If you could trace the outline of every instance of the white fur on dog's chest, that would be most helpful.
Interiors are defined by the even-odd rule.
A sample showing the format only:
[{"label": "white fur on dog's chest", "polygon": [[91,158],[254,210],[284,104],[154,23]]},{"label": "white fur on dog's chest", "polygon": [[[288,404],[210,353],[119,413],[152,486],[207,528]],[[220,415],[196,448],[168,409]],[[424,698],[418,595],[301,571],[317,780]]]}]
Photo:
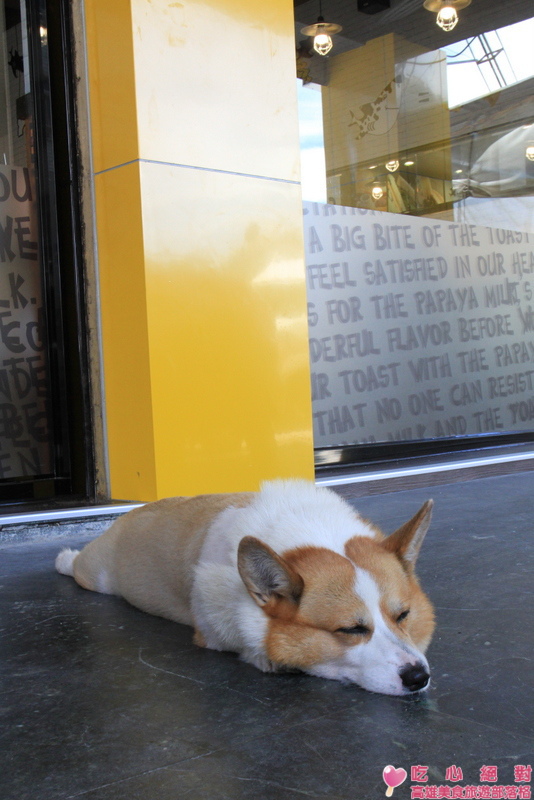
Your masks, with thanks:
[{"label": "white fur on dog's chest", "polygon": [[267,631],[268,620],[264,613],[251,599],[239,575],[237,567],[237,551],[242,535],[237,533],[241,528],[240,517],[246,508],[228,508],[220,514],[212,524],[204,542],[195,571],[191,599],[191,605],[196,628],[202,633],[208,648],[219,650],[229,650],[242,653],[247,648],[249,639],[257,639],[260,650]]}]

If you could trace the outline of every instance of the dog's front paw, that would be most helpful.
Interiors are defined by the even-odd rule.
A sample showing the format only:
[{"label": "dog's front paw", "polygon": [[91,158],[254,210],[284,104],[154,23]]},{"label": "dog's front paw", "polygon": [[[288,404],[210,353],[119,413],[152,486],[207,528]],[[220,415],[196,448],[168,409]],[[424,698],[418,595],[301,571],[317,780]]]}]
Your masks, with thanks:
[{"label": "dog's front paw", "polygon": [[196,628],[194,628],[193,642],[196,646],[204,648],[207,647],[206,641],[202,633]]},{"label": "dog's front paw", "polygon": [[260,654],[244,652],[240,654],[240,659],[254,666],[263,672],[270,673],[274,673],[284,670],[280,666],[273,662],[265,656]]}]

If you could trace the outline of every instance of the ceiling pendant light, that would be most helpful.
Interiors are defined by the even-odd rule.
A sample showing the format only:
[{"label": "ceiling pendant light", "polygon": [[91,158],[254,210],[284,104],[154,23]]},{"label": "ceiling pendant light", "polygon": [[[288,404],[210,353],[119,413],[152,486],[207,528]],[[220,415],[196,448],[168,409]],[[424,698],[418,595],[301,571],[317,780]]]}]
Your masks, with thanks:
[{"label": "ceiling pendant light", "polygon": [[471,0],[424,0],[423,4],[426,9],[437,14],[436,19],[436,23],[445,31],[451,31],[456,25],[458,21],[458,10],[467,7],[471,2]]},{"label": "ceiling pendant light", "polygon": [[458,21],[458,15],[455,9],[449,5],[445,5],[439,11],[436,18],[436,23],[445,31],[449,31],[454,28]]},{"label": "ceiling pendant light", "polygon": [[338,33],[343,29],[339,24],[325,22],[324,18],[322,14],[321,0],[319,1],[319,16],[315,24],[303,27],[300,32],[307,36],[314,37],[313,47],[315,51],[322,56],[326,56],[331,50],[333,45],[331,35]]}]

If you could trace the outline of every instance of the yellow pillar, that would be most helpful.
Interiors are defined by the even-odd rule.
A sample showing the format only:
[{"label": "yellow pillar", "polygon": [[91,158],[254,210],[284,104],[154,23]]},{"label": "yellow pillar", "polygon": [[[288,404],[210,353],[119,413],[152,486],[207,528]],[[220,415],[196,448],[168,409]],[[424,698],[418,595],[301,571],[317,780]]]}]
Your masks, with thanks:
[{"label": "yellow pillar", "polygon": [[112,498],[149,500],[168,495],[255,489],[261,480],[276,477],[314,477],[300,188],[292,7],[291,0],[182,0],[86,0],[86,16],[104,365],[105,407]]}]

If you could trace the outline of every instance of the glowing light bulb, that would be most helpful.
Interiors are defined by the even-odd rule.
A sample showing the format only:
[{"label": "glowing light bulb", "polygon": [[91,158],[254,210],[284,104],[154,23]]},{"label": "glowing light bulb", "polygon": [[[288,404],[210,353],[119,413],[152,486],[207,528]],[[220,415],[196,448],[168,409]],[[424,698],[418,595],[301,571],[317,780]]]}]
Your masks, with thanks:
[{"label": "glowing light bulb", "polygon": [[450,31],[457,25],[459,18],[457,12],[461,9],[465,8],[471,4],[471,0],[424,0],[423,5],[426,9],[436,14],[436,23],[445,31]]},{"label": "glowing light bulb", "polygon": [[436,23],[445,31],[451,31],[456,25],[458,21],[458,16],[456,10],[452,6],[444,5],[439,11],[436,18]]},{"label": "glowing light bulb", "polygon": [[314,48],[316,52],[323,56],[329,53],[332,48],[333,44],[331,38],[325,30],[326,26],[319,24],[317,26],[317,32],[314,38]]},{"label": "glowing light bulb", "polygon": [[525,154],[527,159],[534,162],[534,144],[530,144],[526,148]]},{"label": "glowing light bulb", "polygon": [[383,195],[383,191],[381,187],[379,186],[374,186],[371,192],[373,199],[377,200],[381,199]]},{"label": "glowing light bulb", "polygon": [[388,161],[385,165],[386,169],[391,172],[394,172],[398,170],[399,166],[399,161],[395,159]]},{"label": "glowing light bulb", "polygon": [[306,26],[301,29],[301,33],[307,36],[313,37],[313,47],[316,52],[322,56],[327,55],[333,47],[333,43],[330,34],[334,34],[338,33],[343,29],[340,25],[333,23],[326,22],[322,16],[319,16],[316,24]]}]

